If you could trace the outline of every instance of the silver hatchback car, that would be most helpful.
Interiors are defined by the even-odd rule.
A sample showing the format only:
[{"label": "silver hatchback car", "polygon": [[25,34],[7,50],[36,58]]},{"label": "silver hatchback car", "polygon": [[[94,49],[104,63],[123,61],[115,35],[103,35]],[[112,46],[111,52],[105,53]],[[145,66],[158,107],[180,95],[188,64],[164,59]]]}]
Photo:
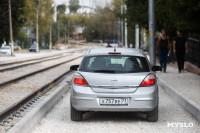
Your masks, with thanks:
[{"label": "silver hatchback car", "polygon": [[159,66],[150,67],[150,64],[146,56],[142,50],[135,49],[117,48],[98,48],[89,50],[84,57],[80,65],[71,66],[70,70],[76,70],[72,82],[72,86],[70,99],[71,107],[71,121],[78,121],[82,120],[82,116],[84,112],[92,111],[96,111],[131,112],[143,112],[147,113],[147,120],[155,123],[158,119],[158,88],[156,76],[154,71],[159,71],[163,69]]}]

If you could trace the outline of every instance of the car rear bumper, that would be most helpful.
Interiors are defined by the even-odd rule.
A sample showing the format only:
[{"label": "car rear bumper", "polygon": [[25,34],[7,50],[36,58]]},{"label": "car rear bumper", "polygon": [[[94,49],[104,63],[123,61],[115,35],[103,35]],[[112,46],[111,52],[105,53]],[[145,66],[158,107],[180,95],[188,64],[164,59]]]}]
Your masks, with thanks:
[{"label": "car rear bumper", "polygon": [[[71,104],[76,110],[83,111],[115,111],[119,112],[128,111],[135,112],[133,111],[141,112],[145,112],[153,110],[157,105],[158,101],[158,89],[157,85],[149,87],[140,87],[133,93],[119,93],[121,94],[114,93],[116,94],[108,93],[96,93],[89,87],[84,87],[73,85],[73,87],[71,90],[71,94],[70,101],[71,99]],[[103,106],[99,104],[99,100],[101,97],[112,98],[122,98],[126,97],[129,98],[129,102],[128,106]]]}]

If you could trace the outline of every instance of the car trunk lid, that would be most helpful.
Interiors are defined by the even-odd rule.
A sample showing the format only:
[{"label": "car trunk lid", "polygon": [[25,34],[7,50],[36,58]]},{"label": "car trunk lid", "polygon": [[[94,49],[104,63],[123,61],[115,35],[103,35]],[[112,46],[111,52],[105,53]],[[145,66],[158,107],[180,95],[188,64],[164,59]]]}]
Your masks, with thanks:
[{"label": "car trunk lid", "polygon": [[147,72],[139,73],[121,73],[117,74],[111,73],[102,73],[84,72],[79,72],[85,79],[93,91],[99,93],[132,93],[136,91],[138,87],[144,79],[148,74]]}]

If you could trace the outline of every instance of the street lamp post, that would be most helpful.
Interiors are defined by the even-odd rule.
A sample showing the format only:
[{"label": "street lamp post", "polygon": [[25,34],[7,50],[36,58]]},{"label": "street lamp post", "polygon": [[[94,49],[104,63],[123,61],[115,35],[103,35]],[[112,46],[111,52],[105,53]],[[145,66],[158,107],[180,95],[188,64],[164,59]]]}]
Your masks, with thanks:
[{"label": "street lamp post", "polygon": [[140,36],[139,31],[139,25],[137,23],[135,26],[135,48],[139,49],[139,34]]},{"label": "street lamp post", "polygon": [[[124,30],[123,32],[124,26],[124,22],[123,24],[124,21],[122,17],[121,26],[121,41],[123,46],[124,44]],[[123,15],[123,6],[121,6],[121,15]]]},{"label": "street lamp post", "polygon": [[155,61],[156,63],[155,58],[155,37],[154,39],[155,33],[155,0],[149,0],[148,3],[149,1],[148,5],[149,3],[149,49],[150,63],[153,65],[155,65]]},{"label": "street lamp post", "polygon": [[52,23],[50,23],[50,29],[49,42],[49,48],[51,52],[52,49]]},{"label": "street lamp post", "polygon": [[14,50],[13,41],[13,37],[12,24],[12,20],[11,7],[11,0],[9,0],[9,6],[8,4],[9,8],[9,21],[10,35],[10,41],[11,51],[11,55],[14,55]]},{"label": "street lamp post", "polygon": [[39,6],[38,8],[39,4],[37,7],[36,14],[36,52],[39,52],[39,33],[38,29],[39,25],[38,27],[39,23],[38,20],[39,22],[38,18],[39,20]]},{"label": "street lamp post", "polygon": [[69,38],[69,19],[68,22],[68,45],[70,45]]},{"label": "street lamp post", "polygon": [[120,27],[121,29],[120,25],[121,21],[120,23],[120,18],[118,16],[118,41],[119,43],[121,39],[119,38],[121,37],[120,32]]},{"label": "street lamp post", "polygon": [[58,35],[57,33],[58,37],[58,47],[60,44],[60,26],[59,21],[57,25],[58,27]]},{"label": "street lamp post", "polygon": [[40,2],[40,0],[38,0],[38,2],[36,4],[36,52],[39,52],[39,12],[40,4],[45,4],[47,2],[41,3]]},{"label": "street lamp post", "polygon": [[66,43],[66,22],[65,25],[65,37],[64,35],[65,39],[65,45]]},{"label": "street lamp post", "polygon": [[[128,39],[127,26],[127,18],[125,18],[125,47],[128,48]],[[125,4],[125,15],[127,11],[127,6]]]}]

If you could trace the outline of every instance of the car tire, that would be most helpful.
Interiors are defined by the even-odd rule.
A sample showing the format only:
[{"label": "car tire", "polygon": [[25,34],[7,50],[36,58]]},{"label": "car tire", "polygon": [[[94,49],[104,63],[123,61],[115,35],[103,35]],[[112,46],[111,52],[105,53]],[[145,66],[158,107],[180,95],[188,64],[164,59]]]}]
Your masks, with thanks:
[{"label": "car tire", "polygon": [[155,109],[147,113],[147,121],[152,122],[157,122],[158,120],[158,104]]},{"label": "car tire", "polygon": [[71,120],[74,121],[81,121],[82,120],[82,116],[83,112],[81,111],[76,110],[71,104],[70,116],[71,114]]}]

